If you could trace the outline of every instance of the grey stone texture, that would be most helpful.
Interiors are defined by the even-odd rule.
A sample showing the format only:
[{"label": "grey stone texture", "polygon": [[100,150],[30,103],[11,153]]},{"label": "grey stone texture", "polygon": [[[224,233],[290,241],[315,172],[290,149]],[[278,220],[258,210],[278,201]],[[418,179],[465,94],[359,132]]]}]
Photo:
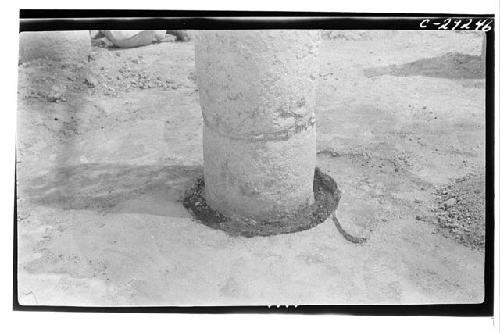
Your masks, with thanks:
[{"label": "grey stone texture", "polygon": [[239,215],[256,219],[266,219],[270,217],[290,213],[313,203],[313,180],[316,161],[316,133],[315,116],[316,84],[319,73],[319,54],[320,36],[318,31],[270,30],[246,31],[199,31],[195,37],[195,54],[198,83],[204,123],[203,133],[204,171],[207,204],[226,215]]},{"label": "grey stone texture", "polygon": [[91,38],[89,30],[81,30],[77,31],[51,31],[29,32],[24,32],[20,33],[19,53],[19,60],[21,63],[41,58],[59,61],[64,61],[85,60],[90,53],[91,47]]}]

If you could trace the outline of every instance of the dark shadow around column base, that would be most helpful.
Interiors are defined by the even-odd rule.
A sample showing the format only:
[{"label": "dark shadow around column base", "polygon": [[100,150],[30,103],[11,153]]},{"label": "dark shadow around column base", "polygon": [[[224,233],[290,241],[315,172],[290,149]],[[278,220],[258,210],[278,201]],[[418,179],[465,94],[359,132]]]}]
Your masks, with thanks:
[{"label": "dark shadow around column base", "polygon": [[[340,191],[334,179],[322,171],[317,167],[315,171],[313,187],[314,191],[315,203],[302,209],[299,209],[294,213],[271,218],[267,220],[258,221],[248,218],[231,216],[227,217],[208,206],[205,200],[204,191],[205,186],[203,177],[198,178],[195,183],[186,193],[183,204],[199,222],[211,228],[225,231],[232,236],[241,236],[245,237],[266,236],[298,232],[312,228],[323,222],[334,213],[338,205],[341,195]],[[334,216],[334,223],[336,219]]]}]

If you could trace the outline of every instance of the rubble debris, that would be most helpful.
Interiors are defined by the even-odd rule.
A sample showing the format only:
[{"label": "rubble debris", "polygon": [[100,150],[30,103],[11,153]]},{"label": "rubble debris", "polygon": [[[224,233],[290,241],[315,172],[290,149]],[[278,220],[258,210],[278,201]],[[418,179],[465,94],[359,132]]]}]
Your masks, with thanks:
[{"label": "rubble debris", "polygon": [[436,191],[438,204],[437,208],[435,209],[436,221],[439,228],[445,236],[450,236],[466,246],[478,249],[484,249],[485,217],[485,200],[484,173],[477,175],[469,175],[458,179],[447,186]]}]

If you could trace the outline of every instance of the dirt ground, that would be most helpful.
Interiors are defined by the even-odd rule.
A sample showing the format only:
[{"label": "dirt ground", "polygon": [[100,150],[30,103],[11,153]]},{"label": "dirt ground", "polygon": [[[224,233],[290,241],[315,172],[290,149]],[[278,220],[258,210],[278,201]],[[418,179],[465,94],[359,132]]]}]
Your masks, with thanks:
[{"label": "dirt ground", "polygon": [[168,42],[132,49],[117,50],[94,46],[88,61],[63,64],[42,60],[19,65],[17,148],[18,269],[19,297],[20,304],[117,306],[122,305],[383,304],[477,303],[483,302],[484,228],[485,108],[484,74],[479,56],[482,36],[472,33],[417,31],[369,31],[361,32],[329,32],[321,48],[322,66],[317,98],[317,165],[336,180],[343,194],[336,214],[343,227],[353,235],[369,238],[362,246],[345,240],[330,219],[310,230],[290,234],[254,238],[234,237],[197,222],[182,205],[183,194],[202,173],[202,121],[196,85],[193,42]]}]

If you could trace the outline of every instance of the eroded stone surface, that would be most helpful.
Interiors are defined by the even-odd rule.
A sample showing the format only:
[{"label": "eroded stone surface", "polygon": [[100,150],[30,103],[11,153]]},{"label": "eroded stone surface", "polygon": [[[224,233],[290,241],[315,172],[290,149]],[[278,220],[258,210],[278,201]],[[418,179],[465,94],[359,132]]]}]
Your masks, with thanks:
[{"label": "eroded stone surface", "polygon": [[316,81],[319,70],[319,33],[315,31],[268,30],[264,31],[217,31],[197,32],[195,52],[197,76],[204,122],[204,164],[206,188],[206,198],[209,205],[227,215],[241,215],[252,218],[263,219],[313,204],[313,178],[315,165],[316,137],[314,108],[316,97]]}]

